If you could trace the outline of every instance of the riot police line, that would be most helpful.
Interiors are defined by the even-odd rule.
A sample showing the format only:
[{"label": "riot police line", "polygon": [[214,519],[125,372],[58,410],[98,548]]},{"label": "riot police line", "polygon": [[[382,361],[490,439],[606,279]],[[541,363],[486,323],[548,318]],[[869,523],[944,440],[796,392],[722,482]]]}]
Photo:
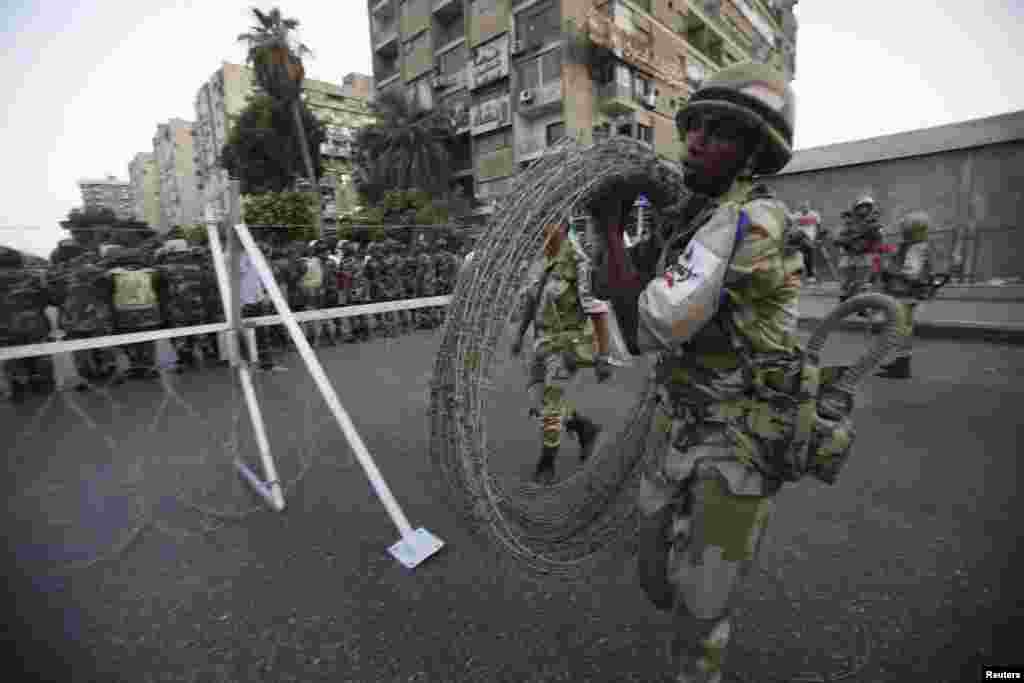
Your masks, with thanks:
[{"label": "riot police line", "polygon": [[[33,268],[14,250],[0,251],[0,354],[3,363],[4,394],[18,402],[31,393],[49,393],[59,385],[53,355],[71,353],[74,389],[86,390],[95,383],[119,384],[130,379],[156,379],[162,366],[180,372],[227,364],[223,335],[229,331],[210,249],[178,239],[157,238],[132,247],[104,243],[93,249],[67,239],[59,244],[46,268]],[[455,243],[445,238],[406,244],[390,238],[364,245],[353,240],[324,239],[307,243],[259,240],[259,247],[312,345],[327,346],[438,328],[444,318],[444,309],[462,263]],[[264,369],[273,369],[280,354],[295,350],[256,275],[243,255],[241,277],[242,325],[256,330],[257,363]],[[156,340],[169,339],[175,356],[169,361],[157,358]]]}]

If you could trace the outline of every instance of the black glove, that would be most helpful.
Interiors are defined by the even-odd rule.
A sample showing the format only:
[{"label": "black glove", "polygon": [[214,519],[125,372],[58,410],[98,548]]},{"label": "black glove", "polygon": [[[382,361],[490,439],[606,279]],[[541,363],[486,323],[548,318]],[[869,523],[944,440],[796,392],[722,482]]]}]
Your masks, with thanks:
[{"label": "black glove", "polygon": [[613,373],[613,369],[610,363],[607,355],[599,355],[595,360],[595,364],[594,369],[599,383],[602,383],[610,378]]}]

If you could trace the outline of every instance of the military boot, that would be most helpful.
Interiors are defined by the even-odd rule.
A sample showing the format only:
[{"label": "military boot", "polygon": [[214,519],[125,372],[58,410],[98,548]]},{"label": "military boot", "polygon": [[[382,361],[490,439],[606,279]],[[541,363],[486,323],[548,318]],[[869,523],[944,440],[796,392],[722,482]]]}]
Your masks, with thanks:
[{"label": "military boot", "polygon": [[598,438],[603,428],[587,418],[573,412],[572,416],[566,421],[565,426],[566,430],[572,433],[575,433],[580,444],[580,461],[584,462],[592,455],[597,444]]},{"label": "military boot", "polygon": [[542,449],[542,454],[537,462],[533,476],[533,482],[539,485],[551,485],[555,477],[555,459],[559,450],[559,446],[549,447],[545,445]]},{"label": "military boot", "polygon": [[909,356],[905,356],[896,359],[880,367],[879,371],[874,374],[879,377],[897,379],[911,379],[911,365]]}]

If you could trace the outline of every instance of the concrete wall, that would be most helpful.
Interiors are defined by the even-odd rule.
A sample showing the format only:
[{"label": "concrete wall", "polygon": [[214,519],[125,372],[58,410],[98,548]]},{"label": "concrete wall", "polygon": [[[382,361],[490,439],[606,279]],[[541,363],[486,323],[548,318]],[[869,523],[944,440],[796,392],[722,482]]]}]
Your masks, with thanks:
[{"label": "concrete wall", "polygon": [[948,252],[955,232],[963,235],[965,273],[980,281],[995,277],[1024,276],[1024,263],[1018,255],[1024,253],[1024,229],[1019,225],[1024,205],[1024,143],[1017,141],[974,148],[851,166],[829,168],[776,176],[763,179],[794,210],[805,199],[820,213],[824,227],[837,231],[841,225],[840,213],[848,208],[860,193],[868,192],[881,204],[883,225],[892,226],[908,211],[922,208],[931,214],[937,247]]}]

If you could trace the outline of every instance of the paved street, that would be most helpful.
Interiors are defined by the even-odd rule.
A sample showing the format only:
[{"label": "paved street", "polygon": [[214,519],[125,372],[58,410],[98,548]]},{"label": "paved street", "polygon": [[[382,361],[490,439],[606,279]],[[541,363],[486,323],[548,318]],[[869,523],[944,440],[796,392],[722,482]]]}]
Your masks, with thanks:
[{"label": "paved street", "polygon": [[[413,525],[426,527],[448,544],[440,554],[410,573],[386,554],[396,531],[294,353],[284,359],[290,371],[258,375],[257,387],[289,505],[283,514],[266,511],[229,464],[236,448],[255,469],[259,460],[239,391],[224,368],[169,379],[180,404],[161,386],[132,383],[103,394],[33,399],[24,405],[0,404],[0,446],[8,459],[8,582],[17,615],[8,638],[18,642],[24,666],[51,671],[62,662],[74,673],[59,680],[144,683],[148,681],[350,681],[669,682],[671,678],[664,650],[665,617],[646,605],[627,560],[610,559],[582,585],[538,584],[496,564],[488,547],[463,526],[436,480],[427,452],[426,397],[439,335],[420,332],[397,340],[323,350],[320,355],[360,433]],[[919,344],[914,381],[868,380],[856,415],[859,431],[856,455],[836,487],[807,481],[782,491],[759,569],[744,592],[728,681],[973,681],[980,663],[1024,663],[1024,654],[1009,639],[1021,620],[1017,543],[1022,506],[1017,494],[1024,384],[1024,347],[930,340]],[[487,430],[497,469],[507,476],[526,476],[537,450],[519,361],[508,360],[496,370]],[[579,405],[605,423],[620,422],[643,375],[640,367],[620,372],[611,388],[582,379]],[[829,346],[826,360],[852,360],[864,337],[846,333]],[[577,444],[567,438],[560,467],[572,468]]]}]

